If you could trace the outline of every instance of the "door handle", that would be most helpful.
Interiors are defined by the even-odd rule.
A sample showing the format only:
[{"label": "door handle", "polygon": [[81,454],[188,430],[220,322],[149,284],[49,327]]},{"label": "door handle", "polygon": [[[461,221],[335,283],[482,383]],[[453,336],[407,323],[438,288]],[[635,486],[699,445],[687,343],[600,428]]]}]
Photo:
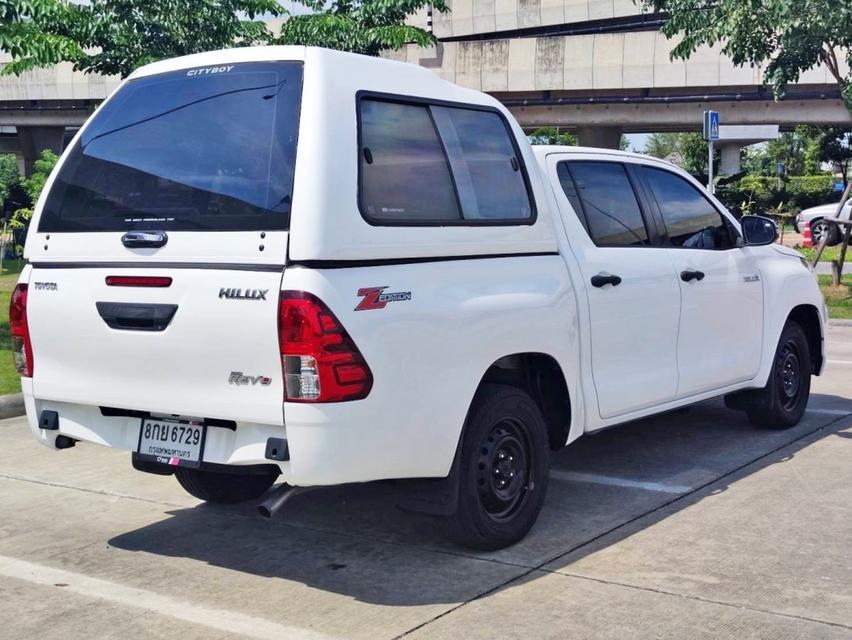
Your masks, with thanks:
[{"label": "door handle", "polygon": [[613,286],[617,286],[623,281],[619,276],[606,273],[600,273],[591,277],[591,283],[593,287],[600,288],[608,284]]},{"label": "door handle", "polygon": [[145,304],[102,302],[96,302],[96,307],[99,314],[109,327],[117,330],[162,331],[169,325],[179,306],[170,304]]},{"label": "door handle", "polygon": [[685,282],[689,282],[693,280],[701,281],[706,276],[703,272],[696,270],[688,269],[681,272],[680,275],[681,279]]},{"label": "door handle", "polygon": [[158,248],[162,247],[167,243],[168,239],[166,232],[162,231],[129,231],[122,236],[121,240],[124,246],[128,248],[147,248],[145,247]]}]

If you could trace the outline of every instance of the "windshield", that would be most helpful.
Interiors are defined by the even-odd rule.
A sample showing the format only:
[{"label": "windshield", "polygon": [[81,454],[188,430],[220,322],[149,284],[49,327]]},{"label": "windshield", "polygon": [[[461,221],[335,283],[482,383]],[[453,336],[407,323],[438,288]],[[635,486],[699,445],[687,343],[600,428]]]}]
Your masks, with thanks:
[{"label": "windshield", "polygon": [[248,63],[189,69],[129,81],[95,116],[64,162],[48,196],[40,220],[39,231],[121,231],[137,229],[182,230],[285,230],[289,227],[302,83],[302,63]]}]

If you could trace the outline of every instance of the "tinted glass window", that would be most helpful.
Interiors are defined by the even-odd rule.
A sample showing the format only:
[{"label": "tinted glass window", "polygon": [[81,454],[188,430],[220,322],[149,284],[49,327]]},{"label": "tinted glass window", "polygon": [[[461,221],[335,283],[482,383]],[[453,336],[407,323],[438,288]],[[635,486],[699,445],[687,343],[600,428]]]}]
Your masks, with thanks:
[{"label": "tinted glass window", "polygon": [[574,183],[567,166],[567,162],[560,162],[557,166],[557,175],[564,193],[569,201],[573,209],[587,232],[589,231],[584,212]]},{"label": "tinted glass window", "polygon": [[521,220],[530,218],[532,212],[526,186],[509,132],[500,116],[493,112],[433,106],[431,110],[447,152],[462,206],[463,216],[466,220],[492,220],[496,219]]},{"label": "tinted glass window", "polygon": [[698,190],[681,177],[665,170],[643,167],[642,169],[659,207],[671,244],[678,247],[709,249],[729,249],[732,245],[730,234],[722,216]]},{"label": "tinted glass window", "polygon": [[431,118],[428,107],[363,99],[360,103],[361,127],[361,204],[368,217],[377,221],[398,221],[403,222],[460,220],[461,216],[457,202],[448,163]]},{"label": "tinted glass window", "polygon": [[177,71],[131,81],[100,110],[69,153],[48,196],[39,227],[39,231],[121,231],[131,229],[204,230],[265,230],[289,228],[301,96],[302,66],[297,63],[248,63]]},{"label": "tinted glass window", "polygon": [[625,169],[621,164],[605,162],[568,162],[567,165],[583,207],[590,235],[593,241],[600,246],[631,246],[648,244],[648,236],[638,201]]}]

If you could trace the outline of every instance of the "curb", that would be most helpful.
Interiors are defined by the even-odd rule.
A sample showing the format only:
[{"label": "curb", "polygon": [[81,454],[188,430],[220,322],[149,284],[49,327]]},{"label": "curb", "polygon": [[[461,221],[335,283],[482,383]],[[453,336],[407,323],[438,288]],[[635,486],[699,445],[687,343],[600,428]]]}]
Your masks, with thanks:
[{"label": "curb", "polygon": [[852,320],[844,319],[828,319],[828,325],[836,327],[852,327]]},{"label": "curb", "polygon": [[22,392],[16,394],[4,395],[0,396],[0,419],[16,417],[21,416],[25,414],[25,406]]}]

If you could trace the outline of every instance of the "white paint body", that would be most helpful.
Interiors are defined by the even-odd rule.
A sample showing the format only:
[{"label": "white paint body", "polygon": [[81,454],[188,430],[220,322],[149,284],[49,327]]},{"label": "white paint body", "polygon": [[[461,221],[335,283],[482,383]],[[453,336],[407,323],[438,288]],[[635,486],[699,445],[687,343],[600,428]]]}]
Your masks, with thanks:
[{"label": "white paint body", "polygon": [[[260,253],[258,232],[169,232],[169,243],[161,249],[125,249],[117,232],[48,234],[37,231],[43,200],[38,204],[24,254],[32,264],[21,273],[21,282],[54,282],[56,290],[30,289],[28,311],[36,374],[22,381],[31,431],[43,444],[53,447],[57,434],[129,451],[137,447],[140,418],[103,416],[100,407],[236,421],[236,430],[210,426],[203,455],[206,462],[234,465],[263,464],[267,437],[287,438],[291,460],[278,463],[285,481],[295,485],[318,485],[392,478],[445,476],[449,471],[471,400],[487,368],[501,357],[519,353],[550,354],[561,367],[571,399],[570,442],[582,434],[731,391],[765,385],[779,334],[792,307],[812,304],[825,322],[825,307],[814,278],[795,253],[774,246],[737,248],[726,251],[597,248],[586,234],[555,179],[555,162],[568,157],[650,164],[686,175],[666,163],[642,156],[601,150],[531,146],[509,113],[492,97],[444,82],[426,69],[391,61],[301,47],[267,47],[214,52],[151,64],[132,76],[250,61],[303,60],[304,82],[290,231],[267,233]],[[508,117],[527,169],[538,214],[533,225],[474,227],[376,227],[366,223],[357,210],[356,92],[366,90],[495,107]],[[323,301],[341,321],[371,368],[375,385],[364,400],[325,404],[285,403],[277,336],[278,296],[248,302],[218,298],[220,287],[308,291]],[[171,326],[159,333],[112,330],[98,316],[94,301],[172,303],[180,307]],[[360,287],[412,292],[410,300],[391,303],[381,310],[355,312]],[[174,284],[166,289],[121,289],[104,285],[105,275],[173,276]],[[228,383],[231,370],[272,378],[268,386],[235,386]],[[621,287],[588,287],[589,277],[603,270],[623,275]],[[323,268],[323,261],[384,259],[403,263]],[[40,431],[37,418],[45,409],[59,412],[59,431]],[[677,272],[692,266],[708,273],[704,283],[682,283]],[[759,280],[744,282],[743,275],[759,275]]]}]

